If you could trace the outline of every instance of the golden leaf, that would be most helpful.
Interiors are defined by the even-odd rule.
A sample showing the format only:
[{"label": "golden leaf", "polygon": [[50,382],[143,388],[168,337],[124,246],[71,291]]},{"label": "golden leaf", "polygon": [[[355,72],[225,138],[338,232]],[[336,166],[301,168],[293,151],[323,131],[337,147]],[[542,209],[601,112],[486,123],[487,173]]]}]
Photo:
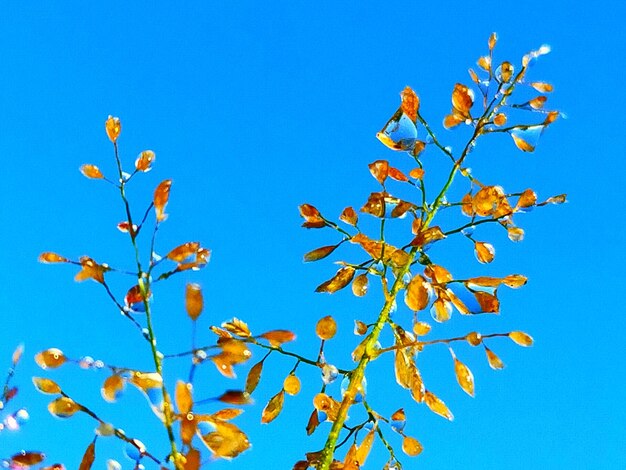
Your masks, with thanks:
[{"label": "golden leaf", "polygon": [[482,242],[475,242],[474,247],[476,257],[479,262],[485,264],[490,263],[494,260],[495,256],[495,248],[490,243]]},{"label": "golden leaf", "polygon": [[51,348],[37,354],[35,357],[35,361],[39,367],[43,369],[50,368],[56,368],[60,366],[65,363],[66,359],[62,351],[56,348]]},{"label": "golden leaf", "polygon": [[526,284],[528,280],[525,276],[518,274],[507,275],[503,280],[503,283],[507,286],[511,288],[518,288]]},{"label": "golden leaf", "polygon": [[463,214],[470,217],[473,217],[475,213],[473,206],[473,198],[471,193],[468,193],[462,198],[461,203],[461,209]]},{"label": "golden leaf", "polygon": [[55,263],[68,262],[68,259],[62,256],[52,252],[45,252],[39,255],[38,261],[42,263]]},{"label": "golden leaf", "polygon": [[[10,462],[11,463],[19,467],[28,467],[39,463],[43,461],[45,457],[44,453],[38,452],[34,452],[22,451],[10,457]],[[5,462],[8,464],[9,462]]]},{"label": "golden leaf", "polygon": [[308,220],[312,219],[315,220],[319,218],[321,214],[320,213],[315,207],[309,204],[303,204],[299,206],[299,211],[302,217]]},{"label": "golden leaf", "polygon": [[259,336],[269,341],[270,345],[274,347],[280,347],[282,344],[296,340],[296,335],[292,332],[288,330],[274,330],[262,334]]},{"label": "golden leaf", "polygon": [[489,56],[482,56],[477,60],[477,65],[484,70],[488,72],[491,70],[491,57]]},{"label": "golden leaf", "polygon": [[170,192],[172,181],[170,180],[164,180],[159,184],[155,190],[153,198],[153,204],[154,204],[157,222],[161,222],[165,220],[167,216],[164,211],[169,199]]},{"label": "golden leaf", "polygon": [[452,113],[453,114],[446,115],[444,119],[443,124],[446,129],[449,129],[457,126],[463,122],[465,122],[465,117],[461,116],[460,114]]},{"label": "golden leaf", "polygon": [[178,411],[178,413],[183,415],[189,413],[193,407],[192,388],[192,384],[183,382],[179,380],[176,385],[175,394],[175,401]]},{"label": "golden leaf", "polygon": [[320,292],[333,293],[347,286],[352,280],[354,276],[355,272],[355,268],[349,266],[345,266],[338,270],[336,274],[330,280],[326,281],[320,285],[315,289],[315,292]]},{"label": "golden leaf", "polygon": [[534,82],[530,83],[531,88],[532,87],[536,90],[543,93],[552,92],[554,88],[551,84],[542,82]]},{"label": "golden leaf", "polygon": [[489,293],[480,291],[477,291],[473,293],[481,308],[481,312],[488,313],[499,313],[499,301],[496,296]]},{"label": "golden leaf", "polygon": [[118,138],[121,131],[121,123],[119,118],[115,117],[109,115],[108,119],[105,122],[105,129],[108,137],[111,142],[115,143]]},{"label": "golden leaf", "polygon": [[360,336],[362,336],[366,334],[368,330],[368,326],[363,322],[359,320],[355,320],[354,334]]},{"label": "golden leaf", "polygon": [[482,343],[482,335],[479,333],[474,331],[469,333],[468,333],[465,338],[468,343],[472,346],[477,346]]},{"label": "golden leaf", "polygon": [[435,321],[441,323],[449,320],[451,316],[452,310],[452,305],[450,301],[445,300],[441,298],[437,298],[433,303],[433,305],[431,308],[431,315]]},{"label": "golden leaf", "polygon": [[416,236],[410,243],[411,246],[415,246],[424,247],[430,244],[443,239],[447,237],[445,235],[442,231],[438,225],[434,227],[430,227],[423,231],[420,231]]},{"label": "golden leaf", "polygon": [[92,179],[100,179],[104,178],[104,176],[98,167],[92,164],[83,164],[80,168],[80,172],[86,177]]},{"label": "golden leaf", "polygon": [[57,383],[50,379],[38,377],[33,377],[32,379],[33,383],[39,392],[47,394],[57,394],[61,393],[61,387]]},{"label": "golden leaf", "polygon": [[90,443],[85,452],[79,466],[79,470],[90,470],[95,460],[95,441]]},{"label": "golden leaf", "polygon": [[388,172],[388,177],[389,177],[397,181],[404,182],[410,181],[409,180],[409,178],[402,172],[396,168],[392,167],[389,167]]},{"label": "golden leaf", "polygon": [[70,417],[74,414],[83,408],[78,404],[68,397],[63,396],[56,399],[50,403],[49,402],[48,408],[49,412],[53,415],[60,418],[66,418]]},{"label": "golden leaf", "polygon": [[514,67],[513,66],[510,62],[506,61],[501,64],[500,69],[500,76],[502,81],[506,83],[510,81],[512,77],[514,71]]},{"label": "golden leaf", "polygon": [[525,152],[533,152],[535,148],[534,147],[534,146],[529,143],[525,140],[515,134],[512,133],[511,136],[513,139],[516,146],[521,150]]},{"label": "golden leaf", "polygon": [[473,397],[474,395],[474,380],[473,375],[470,369],[463,363],[456,358],[455,357],[454,362],[455,373],[457,381],[462,389],[469,395]]},{"label": "golden leaf", "polygon": [[526,208],[531,207],[535,205],[537,201],[537,196],[535,192],[531,189],[526,189],[520,196],[516,205],[517,208]]},{"label": "golden leaf", "polygon": [[103,384],[101,390],[101,394],[104,399],[109,402],[114,402],[117,398],[119,394],[124,388],[125,384],[124,380],[120,375],[114,374],[107,378]]},{"label": "golden leaf", "polygon": [[152,150],[141,151],[135,162],[135,167],[137,171],[146,172],[151,171],[151,166],[155,159],[155,154]]},{"label": "golden leaf", "polygon": [[352,283],[352,291],[355,296],[360,297],[366,295],[368,287],[368,279],[367,274],[362,274],[355,277]]},{"label": "golden leaf", "polygon": [[264,424],[270,423],[272,421],[279,415],[282,410],[284,402],[284,390],[282,390],[272,397],[269,401],[265,407],[262,412],[261,422]]},{"label": "golden leaf", "polygon": [[524,238],[525,233],[523,229],[518,227],[511,227],[507,228],[507,234],[509,239],[514,242],[521,242]]},{"label": "golden leaf", "polygon": [[413,332],[418,336],[423,336],[429,333],[431,329],[431,325],[426,322],[420,321],[418,321],[413,324]]},{"label": "golden leaf", "polygon": [[344,459],[343,463],[337,465],[338,469],[345,470],[359,470],[360,467],[357,460],[356,456],[358,449],[357,444],[353,443],[348,450]]},{"label": "golden leaf", "polygon": [[473,105],[474,99],[473,91],[463,84],[457,83],[453,91],[452,96],[452,102],[453,106],[461,115],[465,117],[469,117],[469,111]]},{"label": "golden leaf", "polygon": [[250,337],[251,333],[249,329],[247,324],[238,318],[235,317],[229,321],[221,323],[221,327],[227,331],[241,337]]},{"label": "golden leaf", "polygon": [[194,414],[195,413],[188,412],[180,416],[181,423],[180,424],[180,429],[181,441],[186,445],[190,445],[194,435],[196,433],[197,429],[198,422]]},{"label": "golden leaf", "polygon": [[504,192],[502,188],[498,186],[485,186],[478,191],[472,198],[472,208],[475,213],[481,216],[490,216],[496,211],[504,196]]},{"label": "golden leaf", "polygon": [[351,207],[346,207],[342,212],[339,218],[339,219],[348,224],[353,226],[357,226],[356,225],[358,221],[358,216],[355,210]]},{"label": "golden leaf", "polygon": [[337,331],[337,326],[336,322],[333,317],[329,315],[322,318],[317,322],[316,327],[316,333],[319,338],[323,340],[328,340],[334,337]]},{"label": "golden leaf", "polygon": [[451,274],[447,269],[439,265],[431,264],[426,267],[424,271],[425,275],[429,277],[435,283],[440,284],[444,284],[453,280],[453,276]]},{"label": "golden leaf", "polygon": [[186,287],[185,296],[185,305],[188,316],[194,321],[201,315],[204,306],[202,291],[200,285],[193,283],[187,283]]},{"label": "golden leaf", "polygon": [[243,410],[239,408],[224,408],[210,415],[212,420],[228,421],[235,418],[243,413]]},{"label": "golden leaf", "polygon": [[81,271],[76,274],[75,279],[77,282],[81,282],[87,279],[92,279],[97,282],[104,283],[104,273],[109,270],[108,265],[100,265],[90,258],[86,256],[80,258]]},{"label": "golden leaf", "polygon": [[507,119],[507,118],[506,114],[502,113],[499,113],[494,117],[493,122],[496,126],[502,126],[506,123]]},{"label": "golden leaf", "polygon": [[180,245],[171,250],[166,256],[166,258],[176,262],[180,263],[184,261],[196,253],[200,247],[200,242],[187,242]]},{"label": "golden leaf", "polygon": [[490,36],[488,42],[489,50],[492,51],[495,47],[497,40],[497,35],[494,31]]},{"label": "golden leaf", "polygon": [[362,212],[367,213],[380,218],[384,217],[386,209],[384,198],[386,193],[375,192],[371,193],[367,201],[360,210]]},{"label": "golden leaf", "polygon": [[359,464],[359,468],[365,465],[366,460],[371,451],[375,436],[375,429],[373,428],[367,433],[365,437],[361,443],[358,447],[355,458]]},{"label": "golden leaf", "polygon": [[134,371],[131,376],[129,382],[144,392],[146,392],[150,389],[161,388],[163,384],[163,378],[159,373],[155,372],[150,372],[148,373],[144,372]]},{"label": "golden leaf", "polygon": [[521,346],[527,347],[533,345],[533,338],[529,335],[523,332],[519,331],[510,332],[508,336],[516,343]]},{"label": "golden leaf", "polygon": [[250,370],[246,378],[245,389],[245,393],[251,394],[256,388],[259,382],[261,375],[264,361],[262,360],[254,365]]},{"label": "golden leaf", "polygon": [[304,261],[307,262],[317,261],[321,259],[325,258],[331,254],[339,245],[332,245],[328,246],[324,246],[316,249],[309,252],[304,255]]},{"label": "golden leaf", "polygon": [[385,181],[388,175],[389,166],[388,161],[384,160],[378,160],[368,165],[371,174],[380,184],[384,184]]},{"label": "golden leaf", "polygon": [[546,118],[543,123],[546,126],[556,121],[560,114],[558,111],[552,111],[547,114]]},{"label": "golden leaf", "polygon": [[299,378],[292,373],[284,379],[283,386],[283,390],[288,394],[293,396],[298,394],[301,388],[301,383]]},{"label": "golden leaf", "polygon": [[403,452],[409,456],[413,457],[418,455],[422,452],[423,448],[419,441],[414,438],[408,436],[404,436],[402,443],[402,448]]},{"label": "golden leaf", "polygon": [[223,458],[234,458],[249,448],[250,444],[246,435],[236,426],[231,423],[221,422],[215,422],[215,431],[201,436],[202,442],[217,456]]},{"label": "golden leaf", "polygon": [[491,350],[485,346],[485,350],[490,367],[495,370],[503,369],[505,367],[504,364],[498,356]]},{"label": "golden leaf", "polygon": [[420,102],[419,98],[412,89],[407,85],[404,90],[400,93],[401,97],[401,108],[403,113],[412,121],[416,123],[417,119],[417,115],[419,108]]},{"label": "golden leaf", "polygon": [[422,276],[416,274],[407,285],[404,300],[409,309],[415,311],[419,311],[425,309],[429,302],[429,296],[426,281]]},{"label": "golden leaf", "polygon": [[409,176],[417,180],[420,180],[424,178],[425,172],[422,168],[414,168],[409,172]]},{"label": "golden leaf", "polygon": [[433,393],[429,391],[425,391],[424,396],[424,400],[428,407],[435,413],[451,421],[453,420],[453,415],[447,407],[444,402]]},{"label": "golden leaf", "polygon": [[532,109],[539,109],[543,108],[544,105],[547,100],[547,96],[539,96],[530,100],[528,103]]}]

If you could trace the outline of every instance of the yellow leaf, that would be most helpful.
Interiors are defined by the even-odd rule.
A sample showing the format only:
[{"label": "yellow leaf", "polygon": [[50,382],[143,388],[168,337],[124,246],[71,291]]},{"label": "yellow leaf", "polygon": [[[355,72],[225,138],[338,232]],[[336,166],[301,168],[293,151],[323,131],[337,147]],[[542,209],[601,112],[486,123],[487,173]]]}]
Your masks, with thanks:
[{"label": "yellow leaf", "polygon": [[109,116],[105,123],[105,129],[108,137],[111,142],[115,143],[118,138],[121,131],[121,123],[119,118],[115,117],[109,115]]},{"label": "yellow leaf", "polygon": [[508,336],[516,343],[521,346],[527,347],[533,345],[533,338],[529,335],[523,332],[519,331],[510,332]]},{"label": "yellow leaf", "polygon": [[334,337],[337,330],[337,326],[336,322],[332,316],[327,316],[322,318],[317,322],[316,327],[316,333],[319,338],[323,340],[328,340]]},{"label": "yellow leaf", "polygon": [[413,332],[418,336],[423,336],[429,333],[431,329],[431,325],[426,322],[420,321],[418,321],[413,324]]},{"label": "yellow leaf", "polygon": [[374,441],[375,435],[375,428],[371,429],[358,447],[355,457],[360,467],[364,466],[367,458],[370,453]]},{"label": "yellow leaf", "polygon": [[455,357],[454,361],[455,373],[457,381],[462,389],[469,395],[473,397],[474,395],[474,380],[473,375],[471,371],[467,366],[457,359]]},{"label": "yellow leaf", "polygon": [[90,164],[83,164],[80,168],[80,172],[86,177],[92,179],[100,179],[104,178],[104,176],[98,167],[94,165]]},{"label": "yellow leaf", "polygon": [[32,380],[36,388],[41,392],[47,394],[57,394],[61,393],[61,387],[57,383],[50,379],[38,377],[33,377]]},{"label": "yellow leaf", "polygon": [[465,338],[468,343],[472,346],[477,346],[482,343],[482,335],[479,333],[474,331],[469,333],[468,333]]},{"label": "yellow leaf", "polygon": [[418,455],[422,452],[423,448],[421,444],[414,438],[408,436],[404,436],[402,444],[402,448],[403,452],[409,456],[413,456],[413,457]]},{"label": "yellow leaf", "polygon": [[500,79],[505,83],[509,82],[511,79],[514,71],[514,67],[513,66],[510,62],[506,61],[501,64],[500,69]]},{"label": "yellow leaf", "polygon": [[231,423],[221,422],[215,422],[215,431],[201,436],[202,442],[218,457],[230,459],[236,457],[250,447],[249,441],[246,435],[236,426]]},{"label": "yellow leaf", "polygon": [[349,266],[345,266],[339,269],[333,278],[332,278],[318,286],[314,291],[317,292],[333,293],[347,286],[352,280],[354,276],[355,272],[355,268]]},{"label": "yellow leaf", "polygon": [[264,425],[274,420],[279,415],[282,410],[284,402],[284,390],[282,390],[272,397],[267,404],[262,412],[262,416],[261,421]]},{"label": "yellow leaf", "polygon": [[429,391],[425,391],[424,400],[427,405],[431,411],[451,421],[453,420],[453,415],[447,407],[444,402],[433,393]]},{"label": "yellow leaf", "polygon": [[490,36],[488,42],[489,50],[492,51],[495,47],[497,40],[497,35],[494,31]]}]

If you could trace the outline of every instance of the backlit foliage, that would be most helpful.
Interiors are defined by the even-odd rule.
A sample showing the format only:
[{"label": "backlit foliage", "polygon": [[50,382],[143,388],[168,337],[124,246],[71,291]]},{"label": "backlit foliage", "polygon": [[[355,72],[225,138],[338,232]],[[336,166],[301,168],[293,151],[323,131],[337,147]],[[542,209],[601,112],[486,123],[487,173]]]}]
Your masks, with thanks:
[{"label": "backlit foliage", "polygon": [[[474,397],[476,379],[464,359],[477,348],[485,350],[487,364],[496,371],[505,365],[494,351],[505,337],[521,346],[532,346],[533,338],[523,331],[485,333],[474,331],[454,338],[430,338],[438,323],[451,321],[458,315],[500,314],[499,289],[523,287],[528,280],[521,274],[457,277],[458,265],[443,265],[438,247],[454,237],[467,240],[467,263],[490,264],[496,257],[496,246],[480,232],[483,225],[499,227],[513,243],[523,241],[525,232],[519,225],[524,213],[536,207],[565,202],[565,194],[542,199],[531,189],[522,188],[509,192],[485,176],[482,183],[467,167],[479,139],[504,133],[521,152],[533,152],[541,135],[560,115],[544,107],[553,85],[527,79],[530,65],[550,50],[546,45],[525,55],[519,65],[495,59],[496,34],[490,35],[487,54],[477,59],[478,71],[469,70],[471,82],[452,85],[450,112],[442,117],[444,129],[465,128],[468,137],[458,152],[444,145],[420,111],[421,98],[408,85],[400,94],[400,105],[376,137],[393,152],[389,160],[377,160],[367,165],[377,187],[357,205],[346,207],[334,221],[309,203],[298,207],[306,229],[330,229],[338,238],[303,255],[307,263],[339,256],[338,269],[316,287],[315,292],[332,294],[341,291],[367,300],[370,290],[381,289],[383,301],[369,319],[354,319],[354,336],[340,332],[332,314],[319,319],[314,332],[321,345],[310,357],[289,349],[296,336],[291,330],[277,329],[260,333],[240,318],[232,318],[210,328],[211,344],[197,347],[196,326],[205,306],[201,285],[189,282],[183,291],[184,307],[192,332],[189,348],[177,353],[165,354],[157,348],[153,291],[170,277],[206,267],[212,253],[198,241],[188,241],[157,253],[157,233],[166,219],[170,192],[177,190],[169,178],[156,185],[149,205],[136,215],[126,194],[132,180],[151,170],[157,158],[151,150],[140,151],[130,172],[125,172],[118,146],[122,129],[121,119],[110,117],[105,121],[105,132],[113,146],[116,168],[114,177],[92,164],[81,165],[80,172],[87,178],[108,184],[119,194],[126,217],[116,225],[137,253],[131,270],[118,268],[86,255],[76,258],[51,252],[40,254],[41,263],[75,265],[75,281],[94,280],[137,332],[153,362],[147,371],[130,364],[119,366],[85,356],[79,358],[54,347],[36,353],[35,362],[44,370],[62,367],[97,370],[102,374],[101,396],[105,402],[121,401],[126,388],[138,389],[162,424],[169,448],[167,456],[159,455],[102,417],[59,384],[46,377],[32,378],[37,391],[50,396],[49,412],[66,420],[84,414],[97,423],[95,435],[84,438],[81,470],[93,467],[99,439],[116,438],[137,469],[147,466],[193,470],[214,459],[233,459],[252,446],[247,436],[233,421],[251,404],[270,355],[281,355],[291,365],[258,410],[261,424],[272,423],[305,386],[316,393],[302,424],[308,435],[325,432],[325,447],[305,454],[292,469],[355,470],[364,467],[373,448],[389,454],[384,469],[400,469],[402,456],[417,457],[423,450],[424,431],[409,427],[407,417],[424,410],[453,421],[452,405],[445,403],[446,391],[429,389],[430,378],[439,371],[422,370],[419,357],[424,351],[446,347],[451,357],[449,372],[467,395]],[[379,413],[368,398],[367,389],[378,385],[377,378],[368,376],[368,365],[382,356],[389,358],[389,374],[408,397],[405,405],[390,414]],[[195,389],[195,370],[208,364],[226,378],[235,378],[238,367],[247,367],[242,389],[213,390]],[[173,358],[189,359],[189,375],[169,384],[163,377],[164,363]],[[340,340],[355,345],[344,366],[326,357],[325,344]],[[449,165],[447,177],[441,185],[432,180],[424,163],[438,152]],[[5,458],[6,466],[24,468],[42,463],[44,454],[24,451]],[[319,369],[320,384],[302,383],[299,367]],[[20,354],[15,354],[2,399],[3,408],[15,394],[8,384]],[[123,292],[115,292],[108,283],[111,276],[123,276],[129,281]],[[16,426],[19,411],[4,419],[1,429]],[[459,200],[450,200],[453,186],[463,188]],[[454,213],[456,222],[438,217],[443,210]],[[149,248],[147,260],[140,257],[140,245]],[[119,463],[109,459],[108,470],[122,468]],[[364,227],[377,226],[370,234]],[[392,223],[401,226],[390,233]],[[63,469],[60,463],[47,468]],[[350,411],[351,425],[345,425]]]}]

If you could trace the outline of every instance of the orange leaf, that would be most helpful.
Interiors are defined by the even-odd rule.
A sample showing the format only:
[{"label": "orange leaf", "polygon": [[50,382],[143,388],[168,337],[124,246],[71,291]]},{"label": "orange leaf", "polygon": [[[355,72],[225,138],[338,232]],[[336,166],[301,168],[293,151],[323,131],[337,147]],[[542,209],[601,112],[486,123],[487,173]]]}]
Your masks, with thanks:
[{"label": "orange leaf", "polygon": [[316,249],[309,252],[304,255],[304,261],[307,262],[317,261],[326,257],[330,255],[339,245],[331,245],[329,246],[324,246]]},{"label": "orange leaf", "polygon": [[199,470],[201,465],[201,453],[197,450],[192,448],[188,452],[185,457],[185,461],[184,465],[183,470]]},{"label": "orange leaf", "polygon": [[487,355],[488,362],[491,368],[496,370],[501,369],[502,369],[506,366],[504,364],[501,360],[495,353],[485,346],[486,355]]},{"label": "orange leaf", "polygon": [[83,164],[80,168],[80,172],[86,177],[92,179],[100,179],[104,178],[104,176],[98,167],[94,165],[90,164]]},{"label": "orange leaf", "polygon": [[516,205],[516,207],[521,208],[526,208],[531,207],[535,205],[537,201],[537,196],[535,192],[531,189],[526,189],[520,196]]},{"label": "orange leaf", "polygon": [[252,400],[249,393],[244,391],[234,390],[228,390],[216,399],[225,403],[236,405],[242,405],[251,404]]},{"label": "orange leaf", "polygon": [[366,295],[368,287],[368,279],[367,274],[362,274],[355,277],[352,283],[352,291],[355,296],[361,297]]},{"label": "orange leaf", "polygon": [[533,152],[534,150],[534,146],[533,146],[526,141],[520,137],[514,134],[511,134],[512,137],[516,146],[521,150],[525,152]]},{"label": "orange leaf", "polygon": [[415,179],[420,180],[422,179],[425,173],[425,171],[421,168],[413,168],[409,173],[410,176]]},{"label": "orange leaf", "polygon": [[38,261],[42,263],[58,263],[66,262],[70,261],[66,258],[62,256],[52,252],[45,252],[39,255]]},{"label": "orange leaf", "polygon": [[407,85],[404,90],[400,93],[401,97],[401,108],[404,114],[412,121],[416,123],[417,119],[417,115],[419,108],[420,102],[419,98],[412,89]]},{"label": "orange leaf", "polygon": [[547,100],[547,96],[539,96],[527,102],[531,108],[535,109],[539,109],[543,108],[544,105]]},{"label": "orange leaf", "polygon": [[485,264],[490,263],[494,260],[495,256],[495,248],[490,243],[482,242],[475,242],[474,247],[476,257],[479,262]]},{"label": "orange leaf", "polygon": [[105,122],[105,129],[108,137],[111,142],[115,143],[118,138],[121,131],[121,123],[119,118],[115,117],[109,115],[108,119]]},{"label": "orange leaf", "polygon": [[175,394],[175,400],[178,411],[179,414],[183,415],[188,414],[191,410],[193,406],[192,389],[192,384],[183,382],[184,381],[179,380],[176,385]]},{"label": "orange leaf", "polygon": [[71,399],[67,397],[60,397],[48,404],[48,409],[52,415],[61,418],[66,418],[70,417],[74,414],[82,409],[82,407]]},{"label": "orange leaf", "polygon": [[474,395],[474,380],[473,375],[471,371],[467,366],[457,359],[455,357],[454,361],[455,373],[457,381],[462,389],[469,395],[473,397]]},{"label": "orange leaf", "polygon": [[481,311],[487,313],[499,313],[499,301],[495,295],[490,294],[486,292],[476,291],[474,294],[481,308]]},{"label": "orange leaf", "polygon": [[137,171],[147,172],[151,170],[151,166],[155,159],[155,154],[152,150],[147,150],[140,153],[135,162],[135,167]]},{"label": "orange leaf", "polygon": [[47,394],[57,394],[61,393],[61,387],[57,383],[50,379],[38,377],[33,377],[32,380],[36,388],[41,392]]},{"label": "orange leaf", "polygon": [[172,181],[170,180],[164,180],[159,184],[155,190],[153,198],[153,202],[155,209],[157,222],[161,222],[165,220],[167,216],[164,211],[169,199],[170,192]]},{"label": "orange leaf", "polygon": [[33,452],[21,451],[10,458],[12,464],[18,465],[20,467],[28,467],[39,463],[43,461],[45,457],[44,453],[38,452]]},{"label": "orange leaf", "polygon": [[352,280],[354,276],[355,272],[355,268],[349,266],[345,266],[338,270],[336,274],[330,280],[326,281],[320,285],[315,289],[315,292],[320,292],[333,293],[347,286]]},{"label": "orange leaf", "polygon": [[430,244],[443,239],[447,237],[445,235],[441,230],[439,226],[430,227],[423,231],[420,231],[416,236],[410,243],[411,246],[416,246],[423,247]]},{"label": "orange leaf", "polygon": [[249,394],[253,393],[257,386],[261,377],[263,366],[264,361],[263,360],[253,365],[249,372],[246,379],[245,388],[245,392]]},{"label": "orange leaf", "polygon": [[318,414],[318,410],[314,408],[310,416],[306,427],[307,435],[311,435],[315,430],[320,423]]},{"label": "orange leaf", "polygon": [[521,346],[527,347],[533,345],[533,338],[529,335],[523,332],[519,331],[510,332],[508,336],[516,343]]},{"label": "orange leaf", "polygon": [[474,96],[473,91],[463,84],[457,83],[453,91],[452,96],[452,103],[454,108],[459,111],[460,114],[465,117],[469,117],[469,112],[473,104],[474,100]]},{"label": "orange leaf", "polygon": [[204,305],[202,292],[200,285],[193,283],[187,283],[186,287],[185,296],[185,304],[187,313],[190,318],[194,321],[201,315]]},{"label": "orange leaf", "polygon": [[251,333],[247,324],[238,318],[235,317],[229,321],[221,323],[222,328],[223,328],[229,332],[241,337],[250,337]]},{"label": "orange leaf", "polygon": [[358,216],[354,209],[351,207],[346,207],[342,212],[339,218],[339,219],[348,224],[353,226],[357,226],[356,225],[358,221]]},{"label": "orange leaf", "polygon": [[503,280],[503,282],[507,287],[514,288],[518,288],[526,284],[528,280],[525,276],[518,274],[507,275]]},{"label": "orange leaf", "polygon": [[95,441],[90,443],[85,452],[79,466],[79,470],[90,470],[95,460]]},{"label": "orange leaf", "polygon": [[200,246],[199,242],[188,242],[178,246],[170,251],[165,257],[171,260],[180,263],[196,253]]},{"label": "orange leaf", "polygon": [[274,347],[280,347],[282,344],[296,340],[296,335],[292,332],[288,330],[273,330],[259,335],[263,338],[269,341],[270,345]]},{"label": "orange leaf", "polygon": [[411,280],[407,285],[404,299],[407,306],[414,311],[419,311],[425,309],[429,302],[429,296],[426,281],[422,276],[418,275],[411,279]]},{"label": "orange leaf", "polygon": [[80,257],[80,264],[82,269],[76,274],[75,279],[77,282],[81,282],[87,279],[92,279],[97,282],[104,283],[104,273],[109,270],[108,266],[105,264],[100,265],[90,258],[86,256]]},{"label": "orange leaf", "polygon": [[284,402],[284,390],[282,390],[272,397],[269,401],[265,407],[262,412],[262,416],[261,421],[264,424],[270,423],[272,421],[279,415],[282,410]]},{"label": "orange leaf", "polygon": [[502,113],[499,113],[494,117],[493,122],[496,126],[502,126],[506,123],[507,119],[507,118],[506,114]]},{"label": "orange leaf", "polygon": [[317,322],[316,327],[316,333],[319,338],[323,340],[328,340],[334,337],[337,330],[337,326],[336,322],[333,317],[329,315],[322,318]]},{"label": "orange leaf", "polygon": [[551,84],[542,82],[533,82],[529,84],[536,90],[543,93],[552,92],[554,88]]},{"label": "orange leaf", "polygon": [[497,42],[497,35],[494,31],[490,36],[488,42],[489,50],[491,51],[494,49]]},{"label": "orange leaf", "polygon": [[447,407],[444,402],[433,393],[429,391],[425,391],[424,400],[428,407],[435,413],[451,421],[453,420],[453,415]]},{"label": "orange leaf", "polygon": [[283,390],[288,394],[293,396],[298,394],[301,388],[301,383],[299,378],[292,373],[284,379],[283,386]]},{"label": "orange leaf", "polygon": [[35,362],[43,369],[52,368],[56,368],[60,366],[66,362],[66,358],[61,350],[55,348],[51,348],[37,354],[35,357]]},{"label": "orange leaf", "polygon": [[403,452],[409,456],[413,457],[418,455],[422,452],[423,448],[419,441],[416,439],[408,436],[404,436],[402,443],[402,448]]},{"label": "orange leaf", "polygon": [[106,401],[110,402],[114,402],[117,398],[122,390],[124,389],[125,383],[124,379],[120,375],[114,374],[107,378],[102,386],[101,391],[102,396]]},{"label": "orange leaf", "polygon": [[389,168],[388,161],[384,160],[378,160],[368,165],[370,171],[372,175],[380,184],[384,184],[385,181],[388,175]]}]

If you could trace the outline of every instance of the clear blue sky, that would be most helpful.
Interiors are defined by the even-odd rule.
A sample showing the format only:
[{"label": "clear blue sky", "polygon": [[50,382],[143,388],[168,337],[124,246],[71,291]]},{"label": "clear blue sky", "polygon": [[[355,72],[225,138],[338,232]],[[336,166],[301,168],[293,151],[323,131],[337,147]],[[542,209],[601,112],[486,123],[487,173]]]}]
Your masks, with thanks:
[{"label": "clear blue sky", "polygon": [[[130,267],[131,250],[115,226],[124,216],[113,188],[78,174],[81,163],[94,163],[111,176],[114,170],[112,150],[102,126],[108,114],[122,117],[121,154],[128,166],[141,150],[153,149],[158,157],[153,171],[130,186],[138,212],[161,179],[174,179],[168,220],[158,235],[161,253],[187,240],[199,240],[214,251],[208,268],[190,277],[204,286],[207,309],[199,324],[199,343],[214,341],[207,327],[237,315],[256,332],[287,327],[299,335],[292,349],[314,356],[317,346],[313,331],[316,319],[332,313],[348,339],[354,318],[373,319],[380,296],[354,299],[348,291],[331,296],[312,293],[336,268],[327,260],[307,266],[301,262],[305,251],[338,240],[334,234],[301,230],[297,206],[307,201],[335,218],[346,205],[360,206],[377,186],[366,165],[382,157],[404,169],[412,168],[408,159],[383,147],[374,136],[397,107],[399,91],[409,84],[422,98],[422,111],[445,142],[459,142],[456,134],[441,129],[440,121],[449,110],[451,90],[457,81],[469,83],[467,70],[485,50],[489,33],[499,32],[498,58],[518,62],[522,54],[547,42],[554,51],[535,66],[532,77],[556,85],[547,104],[568,114],[547,131],[534,155],[518,152],[509,140],[497,139],[478,147],[470,163],[480,181],[501,184],[510,191],[533,187],[543,198],[567,191],[570,204],[542,208],[520,218],[527,235],[523,244],[511,244],[501,232],[484,232],[498,251],[489,271],[475,262],[470,250],[441,255],[451,270],[526,274],[531,282],[521,290],[504,292],[500,317],[458,318],[431,332],[437,338],[469,331],[525,330],[535,337],[536,346],[523,350],[504,340],[490,343],[508,366],[498,373],[487,368],[482,351],[459,346],[457,354],[474,370],[477,392],[472,400],[456,386],[448,351],[434,348],[424,355],[422,374],[456,414],[451,424],[415,403],[389,379],[391,368],[381,365],[370,381],[370,402],[385,415],[404,405],[409,421],[405,432],[421,441],[426,450],[416,459],[403,458],[406,468],[616,468],[626,463],[624,333],[626,323],[621,300],[625,226],[622,205],[625,176],[623,3],[613,0],[601,3],[557,1],[538,4],[431,2],[188,2],[174,7],[166,3],[0,2],[0,220],[0,260],[1,369],[8,366],[13,347],[24,342],[27,353],[14,382],[22,389],[14,404],[27,406],[33,419],[18,434],[0,433],[0,459],[21,448],[45,451],[49,463],[60,461],[73,470],[92,437],[93,422],[83,415],[61,422],[45,410],[49,397],[34,392],[29,377],[44,374],[162,456],[167,452],[159,426],[140,395],[130,389],[116,405],[102,403],[99,388],[106,375],[69,366],[46,374],[31,361],[36,351],[55,346],[76,358],[86,354],[112,364],[149,369],[151,358],[133,327],[118,314],[97,283],[73,283],[74,268],[37,264],[38,253],[49,250],[74,258],[87,254],[98,260]],[[306,452],[322,448],[325,424],[309,439],[304,432],[313,396],[321,387],[316,371],[302,371],[303,393],[287,398],[283,414],[270,426],[259,425],[262,406],[277,390],[294,363],[272,356],[256,396],[257,403],[236,421],[249,435],[254,447],[232,463],[215,463],[214,468],[287,469]],[[186,277],[164,284],[154,303],[160,346],[166,353],[188,348],[191,329],[181,301]],[[242,386],[247,366],[239,370],[238,381],[226,383],[208,365],[197,376],[199,398]],[[131,469],[118,440],[100,440],[96,468],[112,457]],[[356,338],[329,344],[328,359],[343,366]],[[381,468],[387,454],[378,442],[367,468]],[[424,161],[436,172],[448,163],[435,152]],[[168,368],[169,379],[185,368],[174,362]],[[121,280],[113,285],[121,293],[126,285]]]}]

